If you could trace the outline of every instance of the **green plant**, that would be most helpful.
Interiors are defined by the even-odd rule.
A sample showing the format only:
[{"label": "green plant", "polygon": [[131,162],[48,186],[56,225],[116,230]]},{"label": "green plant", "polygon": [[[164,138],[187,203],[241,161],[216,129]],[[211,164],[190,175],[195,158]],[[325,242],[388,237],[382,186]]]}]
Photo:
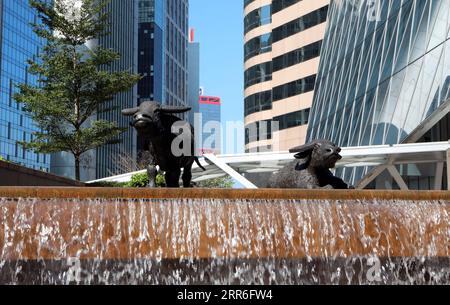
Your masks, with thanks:
[{"label": "green plant", "polygon": [[131,180],[128,184],[127,186],[129,187],[138,188],[143,188],[148,186],[149,181],[147,173],[144,173],[140,174],[136,174],[132,176]]},{"label": "green plant", "polygon": [[[147,173],[140,173],[142,174],[137,174],[133,175],[130,182],[125,185],[125,187],[138,188],[144,188],[148,186],[149,180]],[[159,187],[163,187],[166,185],[165,181],[165,177],[163,173],[158,173],[156,179],[156,186]]]},{"label": "green plant", "polygon": [[228,176],[223,177],[202,181],[197,183],[197,187],[202,188],[212,188],[229,189],[233,188],[234,183],[233,182],[232,178]]},{"label": "green plant", "polygon": [[98,182],[88,185],[91,187],[103,187],[108,188],[106,187],[115,188],[127,187],[128,185],[128,183],[110,182]]},{"label": "green plant", "polygon": [[158,173],[157,177],[156,178],[156,183],[157,187],[164,187],[166,186],[165,175],[161,173]]}]

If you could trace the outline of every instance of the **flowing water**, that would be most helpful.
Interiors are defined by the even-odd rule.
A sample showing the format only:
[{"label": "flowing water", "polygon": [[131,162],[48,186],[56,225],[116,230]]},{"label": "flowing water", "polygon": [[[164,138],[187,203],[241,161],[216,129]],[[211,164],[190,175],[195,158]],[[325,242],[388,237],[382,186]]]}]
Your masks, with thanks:
[{"label": "flowing water", "polygon": [[410,201],[353,201],[300,200],[296,201],[236,200],[84,200],[0,199],[0,284],[450,284],[450,244],[449,203],[445,201],[416,202]]}]

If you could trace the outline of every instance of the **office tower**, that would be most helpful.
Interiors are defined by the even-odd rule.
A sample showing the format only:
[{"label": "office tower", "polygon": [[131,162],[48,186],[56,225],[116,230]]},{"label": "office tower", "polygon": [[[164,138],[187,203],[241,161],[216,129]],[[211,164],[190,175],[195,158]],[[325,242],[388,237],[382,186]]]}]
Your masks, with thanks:
[{"label": "office tower", "polygon": [[194,121],[195,117],[195,114],[199,113],[199,102],[198,104],[200,93],[200,44],[197,42],[195,42],[194,29],[190,30],[188,49],[188,101],[187,105],[192,108],[189,114],[188,120],[194,127],[195,123]]},{"label": "office tower", "polygon": [[153,100],[163,102],[164,60],[164,22],[165,18],[164,13],[164,0],[139,0],[139,23],[138,27],[139,31],[138,44],[138,68],[139,72],[142,76],[142,80],[139,82],[138,87],[139,102],[147,100]]},{"label": "office tower", "polygon": [[[165,95],[163,103],[167,105],[187,105],[188,90],[187,86],[188,70],[187,62],[188,58],[188,27],[189,23],[188,18],[188,0],[166,0],[164,9],[165,13],[165,27],[164,29],[165,43],[164,57],[165,55],[164,70],[165,77],[164,92]],[[185,113],[181,117],[185,118]]]},{"label": "office tower", "polygon": [[[129,125],[130,119],[121,115],[121,109],[133,107],[146,100],[153,100],[170,105],[187,105],[187,72],[188,0],[112,0],[105,9],[110,15],[110,24],[109,35],[101,38],[86,47],[91,47],[98,44],[106,48],[111,48],[121,54],[121,59],[112,66],[107,68],[112,71],[127,70],[133,73],[139,73],[143,77],[136,87],[115,97],[106,108],[115,107],[117,109],[99,112],[98,118],[116,122],[128,131],[120,136],[121,144],[104,146],[91,153],[86,155],[86,165],[82,171],[83,180],[93,180],[121,173],[122,167],[117,164],[118,159],[137,159],[140,151],[145,150],[147,143],[142,138],[138,139],[136,132]],[[66,162],[65,170],[60,170],[59,174],[72,177],[70,170],[73,164],[68,156],[63,156],[61,163],[61,158],[55,159],[55,168],[64,168],[59,165]]]},{"label": "office tower", "polygon": [[[138,104],[144,101],[152,100],[168,105],[188,105],[188,99],[188,27],[188,0],[138,0],[139,15],[138,64],[138,69],[143,78],[138,85]],[[149,143],[145,138],[138,138],[138,154],[147,149]],[[185,113],[179,117],[187,118]]]},{"label": "office tower", "polygon": [[27,83],[31,85],[37,85],[37,77],[28,73],[27,59],[36,59],[44,42],[34,34],[33,29],[30,23],[39,22],[35,12],[29,5],[28,0],[0,0],[0,83],[1,87],[0,110],[0,155],[2,158],[15,163],[38,170],[49,171],[50,167],[50,156],[45,154],[39,154],[29,151],[24,150],[21,146],[17,144],[17,141],[31,141],[32,133],[38,131],[29,116],[21,110],[21,106],[14,101],[13,96],[18,90],[16,86],[22,83]]},{"label": "office tower", "polygon": [[[138,72],[137,58],[138,46],[138,28],[137,24],[138,16],[138,3],[134,0],[111,0],[105,10],[110,14],[109,31],[109,35],[102,37],[98,40],[99,45],[105,48],[110,48],[121,54],[121,58],[108,68],[112,71],[128,71],[133,74]],[[117,122],[120,127],[128,129],[120,137],[121,143],[113,145],[106,145],[97,149],[96,156],[96,178],[103,178],[117,173],[117,155],[124,154],[136,158],[137,137],[136,133],[129,125],[129,118],[125,117],[120,113],[122,109],[135,107],[137,104],[137,88],[135,87],[126,92],[123,92],[115,96],[111,102],[105,105],[105,109],[115,108],[106,112],[100,111],[98,114],[98,119]]]},{"label": "office tower", "polygon": [[[446,0],[389,0],[384,1],[333,1],[330,7],[329,23],[323,45],[314,101],[307,139],[327,138],[342,146],[360,146],[437,141],[448,141],[450,134],[449,114],[450,106],[450,44],[449,40],[450,20],[450,2]],[[426,188],[433,184],[436,165],[425,164],[421,166],[405,166],[398,169],[410,188]],[[352,183],[358,183],[372,168],[340,169],[337,173]]]},{"label": "office tower", "polygon": [[[313,99],[315,81],[319,63],[319,56],[323,37],[325,32],[329,0],[245,0],[244,5],[244,19],[245,99],[246,151],[285,150],[305,143],[309,114]],[[272,130],[271,121],[279,122],[279,130]]]},{"label": "office tower", "polygon": [[200,144],[198,145],[200,150],[198,153],[200,155],[204,153],[208,153],[221,154],[221,107],[222,103],[220,97],[204,96],[200,96],[198,101],[199,107],[199,113],[202,119],[201,121],[202,137]]}]

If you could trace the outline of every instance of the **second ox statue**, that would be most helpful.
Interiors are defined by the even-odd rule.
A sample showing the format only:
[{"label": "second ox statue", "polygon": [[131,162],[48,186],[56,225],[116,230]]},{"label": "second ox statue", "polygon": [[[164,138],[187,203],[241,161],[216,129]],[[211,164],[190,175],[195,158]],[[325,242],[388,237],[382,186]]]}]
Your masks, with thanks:
[{"label": "second ox statue", "polygon": [[[126,116],[134,116],[131,125],[137,130],[138,134],[144,138],[152,159],[148,167],[149,183],[149,187],[156,187],[156,179],[157,171],[156,166],[159,166],[160,170],[165,172],[166,183],[167,187],[179,187],[179,182],[182,168],[183,172],[182,178],[184,187],[191,187],[192,174],[191,172],[194,161],[204,170],[195,154],[194,135],[194,128],[187,122],[183,121],[174,115],[184,113],[192,109],[188,107],[164,106],[152,101],[142,102],[139,107],[123,110],[122,114]],[[179,137],[183,138],[187,141],[182,141],[180,146],[176,147],[176,153],[174,150],[174,141]],[[190,147],[182,147],[187,144]]]},{"label": "second ox statue", "polygon": [[341,148],[327,140],[316,140],[311,143],[291,149],[290,153],[296,153],[295,158],[300,160],[292,162],[284,168],[278,173],[273,174],[268,187],[275,188],[312,189],[352,189],[354,188],[343,181],[343,180],[333,175],[330,169],[334,168],[337,162],[342,159],[341,153]]}]

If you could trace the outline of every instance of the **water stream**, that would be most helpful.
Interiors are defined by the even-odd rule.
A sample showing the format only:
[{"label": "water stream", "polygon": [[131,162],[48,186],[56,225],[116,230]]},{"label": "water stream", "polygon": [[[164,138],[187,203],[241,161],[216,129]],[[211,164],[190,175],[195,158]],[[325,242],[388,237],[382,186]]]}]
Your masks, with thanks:
[{"label": "water stream", "polygon": [[333,201],[311,200],[286,201],[242,200],[77,200],[7,199],[0,199],[0,284],[450,284],[450,244],[449,203],[441,201],[422,202],[404,201]]}]

